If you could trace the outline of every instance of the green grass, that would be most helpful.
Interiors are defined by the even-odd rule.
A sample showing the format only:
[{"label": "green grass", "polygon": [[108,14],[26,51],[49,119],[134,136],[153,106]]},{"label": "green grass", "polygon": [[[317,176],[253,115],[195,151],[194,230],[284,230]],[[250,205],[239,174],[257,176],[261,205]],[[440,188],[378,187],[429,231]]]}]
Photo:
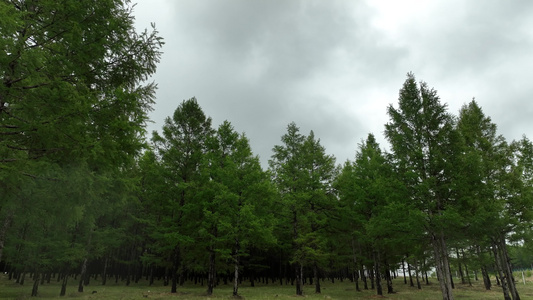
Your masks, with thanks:
[{"label": "green grass", "polygon": [[[122,283],[115,284],[114,282],[105,286],[94,283],[85,287],[85,293],[77,293],[77,283],[71,278],[66,297],[59,297],[60,285],[53,280],[50,284],[39,285],[39,293],[37,297],[30,297],[33,282],[29,281],[24,286],[8,281],[6,275],[0,275],[0,299],[146,299],[232,299],[232,285],[221,285],[216,288],[213,295],[209,297],[205,294],[205,287],[188,283],[178,289],[178,294],[169,294],[170,287],[158,283],[151,287],[144,281],[126,286]],[[325,281],[322,285],[322,294],[314,294],[314,286],[304,285],[304,299],[378,299],[373,290],[357,292],[353,283],[348,281],[332,283]],[[258,299],[262,300],[271,299],[297,299],[302,297],[295,296],[295,289],[292,285],[267,284],[269,285],[258,284],[254,287],[250,287],[248,283],[244,283],[240,288],[240,299]],[[395,294],[383,294],[385,299],[398,299],[410,300],[437,299],[441,298],[438,284],[434,278],[429,286],[423,285],[421,290],[405,285],[402,279],[398,278],[394,282]],[[455,299],[502,299],[503,295],[500,287],[496,286],[490,291],[485,291],[482,281],[474,282],[472,288],[467,285],[457,284],[454,293]],[[521,280],[517,284],[520,295],[523,299],[533,299],[533,283],[531,279],[524,285]]]}]

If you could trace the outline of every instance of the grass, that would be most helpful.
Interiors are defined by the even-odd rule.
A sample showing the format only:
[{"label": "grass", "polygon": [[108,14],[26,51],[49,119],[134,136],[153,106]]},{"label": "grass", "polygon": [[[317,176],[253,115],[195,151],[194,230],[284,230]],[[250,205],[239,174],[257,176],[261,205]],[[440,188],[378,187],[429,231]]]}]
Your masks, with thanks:
[{"label": "grass", "polygon": [[[37,297],[30,297],[33,282],[29,281],[23,286],[8,280],[6,275],[0,275],[0,299],[134,299],[236,299],[232,296],[232,285],[221,285],[216,288],[213,295],[208,297],[205,292],[207,287],[188,283],[178,289],[178,294],[169,294],[170,286],[164,286],[160,283],[150,286],[144,281],[126,286],[122,283],[114,283],[104,286],[94,283],[85,287],[85,293],[77,293],[77,283],[71,279],[67,289],[67,295],[59,298],[60,284],[53,280],[50,284],[39,285],[39,292]],[[383,299],[410,300],[437,299],[441,298],[438,282],[434,278],[429,286],[423,285],[421,290],[405,285],[402,278],[397,278],[393,285],[396,293],[379,297],[375,295],[375,291],[371,290],[357,292],[353,283],[346,281],[333,284],[327,281],[322,283],[322,294],[314,294],[314,286],[304,285],[304,299],[331,299]],[[284,299],[299,299],[295,294],[295,289],[292,285],[267,284],[256,284],[256,287],[250,287],[248,283],[244,283],[239,290],[241,299],[257,299],[262,300],[273,299],[277,300]],[[502,299],[503,295],[500,286],[493,286],[492,291],[486,291],[481,281],[474,282],[472,286],[457,284],[454,293],[455,299]],[[522,299],[533,299],[533,282],[531,277],[524,286],[521,276],[517,276],[517,288]]]}]

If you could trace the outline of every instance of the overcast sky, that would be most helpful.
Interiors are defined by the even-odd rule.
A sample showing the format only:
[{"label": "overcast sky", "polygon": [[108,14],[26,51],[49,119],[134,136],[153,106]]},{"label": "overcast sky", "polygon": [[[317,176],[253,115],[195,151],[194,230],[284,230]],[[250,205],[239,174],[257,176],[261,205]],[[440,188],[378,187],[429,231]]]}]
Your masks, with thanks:
[{"label": "overcast sky", "polygon": [[398,92],[410,71],[421,81],[436,89],[443,103],[447,103],[451,113],[456,114],[461,106],[474,98],[508,141],[526,136],[533,140],[533,1],[466,1],[462,0],[418,1],[370,0],[366,1],[260,0],[139,0],[134,12],[138,29],[148,28],[153,21],[165,41],[163,58],[153,79],[158,85],[157,98],[148,131],[160,131],[165,118],[171,115],[182,101],[195,96],[206,114],[211,117],[215,128],[225,120],[230,121],[238,132],[244,132],[265,167],[275,145],[279,145],[289,123],[294,121],[305,136],[312,130],[330,155],[334,154],[338,163],[354,159],[357,145],[373,132],[383,148],[388,148],[383,132],[385,123],[389,121],[386,111],[388,104],[397,105]]}]

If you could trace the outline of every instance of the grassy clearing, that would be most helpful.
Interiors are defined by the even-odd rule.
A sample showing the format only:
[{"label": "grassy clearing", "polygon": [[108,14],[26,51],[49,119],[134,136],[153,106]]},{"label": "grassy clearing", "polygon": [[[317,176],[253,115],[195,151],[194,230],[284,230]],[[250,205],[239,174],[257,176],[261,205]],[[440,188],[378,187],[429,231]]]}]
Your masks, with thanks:
[{"label": "grassy clearing", "polygon": [[[178,288],[178,294],[169,294],[170,287],[166,287],[159,283],[150,287],[144,281],[126,286],[122,283],[116,284],[112,283],[105,286],[94,284],[85,287],[85,293],[77,293],[77,283],[72,279],[65,297],[59,297],[60,285],[56,281],[39,287],[39,295],[35,299],[167,299],[232,299],[232,285],[221,285],[215,289],[214,295],[208,297],[205,293],[206,286],[188,284]],[[332,283],[325,281],[322,285],[322,294],[314,294],[314,286],[304,285],[304,299],[379,299],[372,290],[357,292],[354,285],[348,281]],[[275,300],[286,299],[294,300],[301,297],[295,296],[295,288],[291,286],[281,286],[277,284],[262,285],[257,283],[255,288],[245,283],[240,288],[240,299],[258,299],[262,300],[271,299]],[[423,285],[421,290],[404,285],[402,278],[394,281],[395,294],[384,295],[384,299],[411,300],[437,299],[441,297],[438,284],[434,279],[429,286]],[[500,287],[494,286],[492,291],[485,291],[481,282],[479,281],[472,286],[457,284],[454,293],[456,299],[502,299],[503,297]],[[0,275],[0,299],[30,299],[32,283],[28,282],[24,286],[8,281],[6,275]],[[520,280],[518,287],[522,299],[533,299],[533,283],[530,277],[525,286]]]}]

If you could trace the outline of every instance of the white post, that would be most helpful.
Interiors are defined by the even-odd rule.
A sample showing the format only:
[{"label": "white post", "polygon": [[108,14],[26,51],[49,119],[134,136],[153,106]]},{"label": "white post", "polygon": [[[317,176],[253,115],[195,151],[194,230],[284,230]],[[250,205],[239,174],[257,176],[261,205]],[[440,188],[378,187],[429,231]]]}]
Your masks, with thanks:
[{"label": "white post", "polygon": [[522,277],[524,285],[526,284],[523,270],[522,272]]}]

